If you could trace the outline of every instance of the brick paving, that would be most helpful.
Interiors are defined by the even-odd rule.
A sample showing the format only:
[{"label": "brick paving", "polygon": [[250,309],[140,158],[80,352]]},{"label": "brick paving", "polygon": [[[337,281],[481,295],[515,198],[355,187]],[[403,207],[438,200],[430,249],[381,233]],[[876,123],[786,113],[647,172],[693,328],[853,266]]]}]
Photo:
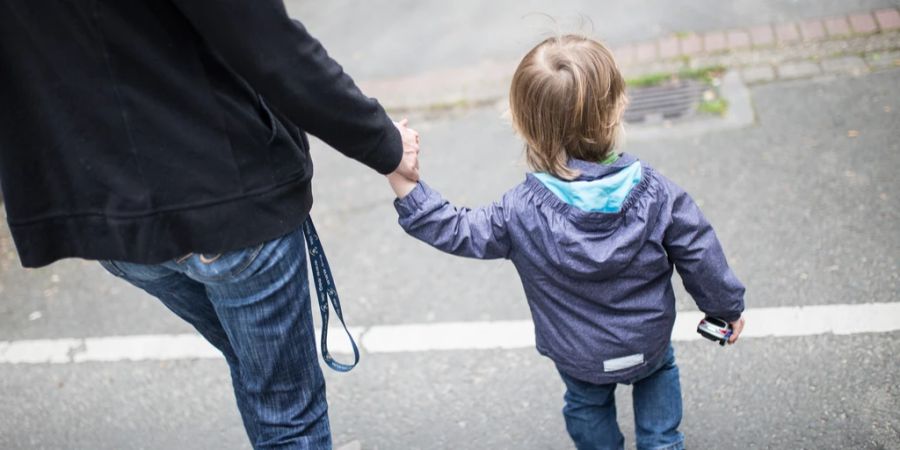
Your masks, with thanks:
[{"label": "brick paving", "polygon": [[656,46],[654,42],[644,42],[646,43],[641,43],[636,46],[636,58],[637,62],[648,62],[657,59]]},{"label": "brick paving", "polygon": [[727,34],[728,48],[731,50],[738,50],[745,49],[750,47],[750,35],[747,31],[743,30],[730,30]]},{"label": "brick paving", "polygon": [[633,64],[635,60],[635,47],[632,45],[627,45],[617,48],[613,49],[613,53],[615,54],[618,64],[622,66],[627,66]]},{"label": "brick paving", "polygon": [[658,43],[659,50],[659,54],[660,58],[664,59],[668,59],[676,57],[680,55],[680,51],[679,40],[676,36],[670,36],[665,38],[661,38]]},{"label": "brick paving", "polygon": [[704,48],[707,53],[712,53],[724,50],[726,49],[726,36],[724,32],[720,31],[705,33],[703,39],[704,44]]},{"label": "brick paving", "polygon": [[804,41],[814,41],[823,39],[826,37],[825,28],[822,22],[818,20],[807,20],[799,23],[800,31]]},{"label": "brick paving", "polygon": [[843,39],[857,35],[900,30],[900,13],[895,7],[868,12],[861,12],[838,17],[831,17],[753,26],[723,30],[713,30],[702,34],[692,33],[668,36],[652,41],[633,44],[636,50],[634,55],[616,55],[621,59],[635,58],[638,62],[647,62],[657,59],[671,59],[683,56],[692,56],[729,51],[741,51],[752,48],[762,48],[778,44],[782,46],[795,45],[802,42],[814,42],[835,39]]},{"label": "brick paving", "polygon": [[849,35],[851,33],[849,23],[846,17],[838,17],[832,18],[825,19],[824,23],[830,37],[840,37]]},{"label": "brick paving", "polygon": [[848,16],[851,27],[852,30],[857,33],[873,33],[879,30],[871,14],[866,13],[864,14],[853,14]]},{"label": "brick paving", "polygon": [[837,17],[827,17],[710,31],[703,33],[686,33],[668,36],[652,41],[634,44],[634,56],[616,54],[627,72],[650,73],[667,69],[665,61],[688,60],[685,65],[675,64],[676,71],[681,67],[699,67],[717,65],[742,67],[742,74],[749,83],[763,82],[779,78],[793,78],[828,73],[856,73],[868,70],[867,65],[882,67],[894,66],[895,59],[880,60],[876,59],[841,56],[855,52],[864,56],[884,48],[890,51],[900,48],[900,36],[880,40],[875,45],[862,41],[867,36],[900,31],[900,11],[896,8],[886,8],[873,11],[865,11]]},{"label": "brick paving", "polygon": [[875,11],[874,14],[881,30],[884,31],[900,30],[900,12],[894,9],[884,9]]},{"label": "brick paving", "polygon": [[776,25],[775,30],[777,39],[780,44],[788,44],[799,40],[800,36],[796,24],[791,22]]},{"label": "brick paving", "polygon": [[699,35],[693,34],[689,34],[691,35],[681,38],[681,49],[683,54],[688,56],[697,54],[701,53],[703,48],[703,44],[701,39]]},{"label": "brick paving", "polygon": [[749,31],[753,45],[757,47],[762,47],[772,45],[774,42],[774,33],[772,27],[769,25],[761,25],[759,26],[751,27]]},{"label": "brick paving", "polygon": [[[896,8],[886,8],[834,17],[814,18],[787,22],[763,24],[699,33],[692,32],[673,34],[649,41],[630,43],[612,49],[626,77],[658,73],[676,73],[683,69],[717,66],[737,69],[746,83],[762,83],[780,79],[793,79],[829,74],[861,74],[869,71],[900,67],[900,11]],[[442,70],[403,78],[362,82],[365,92],[388,102],[385,106],[395,111],[438,110],[444,105],[480,105],[498,101],[505,95],[515,63],[511,61],[495,61],[471,67]]]}]

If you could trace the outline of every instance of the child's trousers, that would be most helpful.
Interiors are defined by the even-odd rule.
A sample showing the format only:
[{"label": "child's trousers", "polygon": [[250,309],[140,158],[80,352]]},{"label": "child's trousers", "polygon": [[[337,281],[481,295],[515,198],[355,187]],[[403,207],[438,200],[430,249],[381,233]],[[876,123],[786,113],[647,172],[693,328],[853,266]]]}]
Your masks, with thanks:
[{"label": "child's trousers", "polygon": [[[634,410],[637,448],[641,450],[658,449],[683,449],[683,434],[677,430],[682,417],[682,403],[678,368],[675,363],[674,352],[671,346],[659,367],[633,383],[633,406]],[[616,421],[615,391],[617,384],[598,385],[578,380],[560,372],[567,389],[563,411],[567,429],[578,450],[624,449],[624,438]]]}]

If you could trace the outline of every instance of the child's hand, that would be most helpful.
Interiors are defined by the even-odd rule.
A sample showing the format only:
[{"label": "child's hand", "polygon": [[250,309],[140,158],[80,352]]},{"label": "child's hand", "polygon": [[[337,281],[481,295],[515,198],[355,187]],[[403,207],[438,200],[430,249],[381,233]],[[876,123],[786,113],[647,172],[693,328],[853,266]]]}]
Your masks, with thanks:
[{"label": "child's hand", "polygon": [[395,125],[400,132],[403,140],[404,153],[403,158],[397,170],[387,176],[389,182],[397,197],[402,198],[415,188],[419,175],[419,165],[418,161],[419,147],[419,136],[416,131],[408,127],[408,119],[403,118],[399,123],[395,122]]},{"label": "child's hand", "polygon": [[403,198],[416,187],[417,183],[416,181],[412,181],[397,172],[387,175],[388,180],[397,198]]},{"label": "child's hand", "polygon": [[419,136],[417,132],[407,126],[409,120],[405,118],[398,122],[393,122],[400,133],[402,139],[403,149],[403,155],[400,163],[392,174],[398,174],[412,181],[417,181],[419,177],[418,170]]},{"label": "child's hand", "polygon": [[728,341],[729,344],[734,344],[738,339],[744,326],[745,322],[744,318],[740,317],[739,319],[729,323],[732,327],[732,334]]}]

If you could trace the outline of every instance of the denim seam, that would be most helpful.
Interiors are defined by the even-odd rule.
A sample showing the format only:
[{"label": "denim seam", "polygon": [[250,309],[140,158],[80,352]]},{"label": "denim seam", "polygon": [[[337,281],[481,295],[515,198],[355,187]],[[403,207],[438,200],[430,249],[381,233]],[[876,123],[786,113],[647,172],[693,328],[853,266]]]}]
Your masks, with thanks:
[{"label": "denim seam", "polygon": [[125,272],[112,260],[103,260],[106,266],[106,268],[116,276],[120,278],[125,278]]},{"label": "denim seam", "polygon": [[251,256],[247,261],[245,265],[235,272],[234,271],[233,276],[237,276],[247,269],[256,259],[261,251],[265,243],[261,243],[256,248]]}]

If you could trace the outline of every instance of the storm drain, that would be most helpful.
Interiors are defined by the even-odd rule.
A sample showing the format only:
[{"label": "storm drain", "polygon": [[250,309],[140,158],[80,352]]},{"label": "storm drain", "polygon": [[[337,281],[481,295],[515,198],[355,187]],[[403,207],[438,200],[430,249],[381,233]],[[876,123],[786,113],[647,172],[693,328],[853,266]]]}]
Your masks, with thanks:
[{"label": "storm drain", "polygon": [[629,123],[653,123],[665,120],[672,120],[685,117],[694,112],[697,106],[701,101],[704,93],[710,86],[698,81],[687,79],[673,82],[658,86],[634,88],[628,89],[629,103],[624,115],[625,121]]}]

